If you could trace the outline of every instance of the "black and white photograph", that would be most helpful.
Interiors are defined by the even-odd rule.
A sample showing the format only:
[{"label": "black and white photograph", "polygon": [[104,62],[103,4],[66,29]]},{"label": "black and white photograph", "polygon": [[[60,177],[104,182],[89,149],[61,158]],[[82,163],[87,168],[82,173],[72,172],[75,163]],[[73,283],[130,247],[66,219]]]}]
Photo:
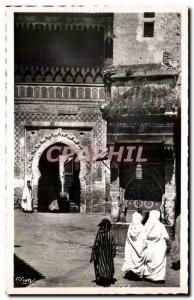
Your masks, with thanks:
[{"label": "black and white photograph", "polygon": [[175,6],[169,7],[99,7],[76,6],[62,7],[18,7],[10,6],[6,8],[7,17],[7,147],[7,223],[8,229],[7,258],[7,294],[105,294],[188,294],[188,289],[188,126],[188,8]]}]

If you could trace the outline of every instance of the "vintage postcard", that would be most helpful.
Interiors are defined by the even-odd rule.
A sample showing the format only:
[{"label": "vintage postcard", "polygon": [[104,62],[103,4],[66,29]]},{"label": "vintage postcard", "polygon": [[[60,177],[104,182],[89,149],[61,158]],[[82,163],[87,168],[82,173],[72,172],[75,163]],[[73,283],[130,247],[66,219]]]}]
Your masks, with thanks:
[{"label": "vintage postcard", "polygon": [[6,290],[8,294],[124,294],[188,294],[188,280],[188,160],[188,7],[148,7],[80,6],[48,7],[44,6],[24,7],[8,6],[6,10],[6,65],[7,187],[7,284]]}]

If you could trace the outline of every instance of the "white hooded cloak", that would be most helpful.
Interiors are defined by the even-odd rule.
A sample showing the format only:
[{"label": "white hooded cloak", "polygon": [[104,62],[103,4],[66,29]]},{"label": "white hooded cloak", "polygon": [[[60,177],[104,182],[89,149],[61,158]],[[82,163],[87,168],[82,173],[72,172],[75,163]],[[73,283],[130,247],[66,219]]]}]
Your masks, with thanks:
[{"label": "white hooded cloak", "polygon": [[147,238],[147,242],[146,257],[145,264],[144,277],[150,280],[157,281],[161,281],[165,280],[166,274],[166,248],[167,250],[166,242],[169,238],[168,234],[164,225],[159,221],[160,217],[160,212],[155,210],[154,210],[150,212],[150,214],[149,218],[145,226]]},{"label": "white hooded cloak", "polygon": [[125,261],[122,268],[122,271],[126,272],[131,271],[141,277],[143,276],[144,267],[145,255],[145,249],[146,245],[145,240],[146,240],[145,229],[141,222],[142,221],[142,217],[140,213],[135,212],[132,217],[132,221],[129,225],[126,242],[125,245]]}]

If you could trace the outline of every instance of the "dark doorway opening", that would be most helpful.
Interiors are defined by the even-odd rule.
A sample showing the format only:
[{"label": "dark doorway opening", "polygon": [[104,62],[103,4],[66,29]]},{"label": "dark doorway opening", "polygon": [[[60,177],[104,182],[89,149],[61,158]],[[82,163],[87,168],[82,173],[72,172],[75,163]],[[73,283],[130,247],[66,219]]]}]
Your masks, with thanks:
[{"label": "dark doorway opening", "polygon": [[137,180],[135,179],[135,175],[134,173],[133,179],[127,187],[126,190],[125,195],[126,199],[132,199],[130,200],[140,199],[143,201],[153,201],[157,202],[161,201],[163,193],[162,189],[160,187],[154,179],[153,181],[153,178],[148,176],[144,176],[143,181],[138,184]]},{"label": "dark doorway opening", "polygon": [[[39,168],[41,175],[39,179],[38,186],[38,210],[44,212],[79,212],[80,204],[80,193],[79,170],[79,163],[75,163],[75,156],[71,158],[74,158],[70,162],[65,165],[66,172],[65,175],[65,182],[64,186],[65,196],[61,197],[61,184],[59,172],[59,162],[58,157],[62,152],[65,145],[62,143],[56,143],[45,149],[40,158],[39,163]],[[61,149],[54,149],[51,153],[51,157],[56,161],[50,161],[48,158],[48,151],[50,151],[52,147],[57,147]]]}]

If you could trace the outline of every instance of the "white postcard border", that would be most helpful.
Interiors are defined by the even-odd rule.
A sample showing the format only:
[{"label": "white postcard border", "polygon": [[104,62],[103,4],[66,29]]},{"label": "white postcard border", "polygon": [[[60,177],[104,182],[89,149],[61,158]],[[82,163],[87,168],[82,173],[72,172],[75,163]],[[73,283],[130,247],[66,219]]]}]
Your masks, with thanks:
[{"label": "white postcard border", "polygon": [[[7,16],[6,33],[6,57],[7,61],[6,72],[6,156],[7,162],[6,185],[7,224],[6,228],[7,240],[7,260],[6,258],[7,268],[6,281],[7,283],[6,290],[8,294],[77,294],[81,295],[86,294],[137,294],[141,295],[150,294],[167,294],[188,293],[188,8],[183,6],[140,6],[109,6],[66,6],[62,7],[56,6],[51,7],[39,6],[29,7],[25,6],[19,7],[6,7]],[[181,89],[181,108],[182,112],[181,121],[181,260],[180,287],[164,287],[160,288],[134,287],[111,287],[107,289],[101,288],[32,288],[26,287],[25,289],[19,288],[14,288],[13,283],[13,264],[14,242],[14,209],[13,205],[14,191],[14,100],[14,58],[13,54],[14,44],[14,36],[13,32],[14,26],[14,12],[92,12],[143,12],[151,10],[157,12],[180,12],[182,15],[182,55],[181,76],[182,80]]]}]

